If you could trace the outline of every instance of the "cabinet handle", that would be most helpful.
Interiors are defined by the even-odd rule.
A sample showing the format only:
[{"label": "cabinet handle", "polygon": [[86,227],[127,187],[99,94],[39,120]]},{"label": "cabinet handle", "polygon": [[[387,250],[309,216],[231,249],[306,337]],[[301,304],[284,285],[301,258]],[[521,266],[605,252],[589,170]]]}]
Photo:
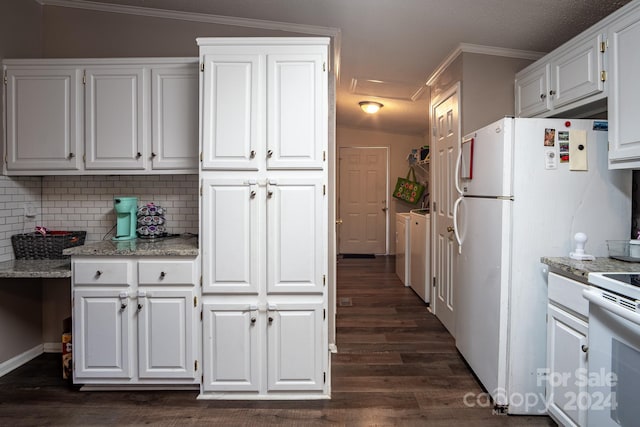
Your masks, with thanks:
[{"label": "cabinet handle", "polygon": [[272,324],[273,320],[274,320],[273,317],[269,316],[268,319],[269,324]]},{"label": "cabinet handle", "polygon": [[256,319],[255,317],[251,317],[251,318],[250,320],[252,325],[256,323]]},{"label": "cabinet handle", "polygon": [[447,227],[447,232],[452,232],[454,231],[454,227],[450,226]]},{"label": "cabinet handle", "polygon": [[136,157],[136,159],[140,159],[142,156],[140,152],[137,152]]},{"label": "cabinet handle", "polygon": [[253,199],[256,197],[256,193],[255,191],[251,191],[250,194],[250,198]]},{"label": "cabinet handle", "polygon": [[267,158],[271,158],[273,155],[273,150],[268,150],[267,153]]},{"label": "cabinet handle", "polygon": [[549,95],[552,96],[556,94],[557,93],[553,90],[550,90]]},{"label": "cabinet handle", "polygon": [[103,273],[102,271],[98,270],[97,270],[95,274],[96,277],[100,277]]},{"label": "cabinet handle", "polygon": [[69,153],[68,158],[70,160],[74,158],[75,156],[75,154],[73,153]]},{"label": "cabinet handle", "polygon": [[581,347],[581,350],[585,353],[587,353],[589,348],[588,347],[588,346],[583,344]]},{"label": "cabinet handle", "polygon": [[540,99],[545,99],[547,95],[545,94],[541,94],[540,97]]},{"label": "cabinet handle", "polygon": [[166,274],[163,270],[160,274],[160,279],[164,279],[166,275]]},{"label": "cabinet handle", "polygon": [[152,152],[151,155],[152,158],[154,158],[158,155],[154,152]]},{"label": "cabinet handle", "polygon": [[137,310],[140,311],[141,311],[143,307],[142,304],[138,303],[137,306]]},{"label": "cabinet handle", "polygon": [[255,150],[251,150],[250,154],[250,158],[252,159],[255,158],[256,154],[256,151]]},{"label": "cabinet handle", "polygon": [[268,191],[267,193],[267,197],[270,198],[272,198],[273,194],[273,191]]}]

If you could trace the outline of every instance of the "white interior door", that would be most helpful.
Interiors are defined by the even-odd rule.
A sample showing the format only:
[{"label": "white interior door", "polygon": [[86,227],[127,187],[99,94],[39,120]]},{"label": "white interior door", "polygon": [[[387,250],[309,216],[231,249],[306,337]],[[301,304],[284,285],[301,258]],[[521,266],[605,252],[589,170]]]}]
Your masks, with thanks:
[{"label": "white interior door", "polygon": [[453,207],[458,195],[455,186],[455,167],[459,149],[460,128],[459,115],[459,83],[450,89],[433,104],[432,123],[434,127],[432,163],[434,176],[433,182],[434,196],[433,213],[432,217],[434,225],[433,260],[435,283],[434,312],[451,334],[455,337],[454,276],[454,268],[457,257],[457,246],[453,230]]},{"label": "white interior door", "polygon": [[342,222],[339,228],[339,253],[367,254],[387,254],[386,238],[387,234],[387,162],[388,152],[386,147],[341,147],[339,153],[339,218]]}]

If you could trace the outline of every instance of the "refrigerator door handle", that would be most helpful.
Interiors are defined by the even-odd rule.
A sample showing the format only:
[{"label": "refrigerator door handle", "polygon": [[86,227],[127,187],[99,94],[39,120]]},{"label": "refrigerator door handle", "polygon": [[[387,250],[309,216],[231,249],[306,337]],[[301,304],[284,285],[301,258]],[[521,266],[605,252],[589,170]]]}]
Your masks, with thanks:
[{"label": "refrigerator door handle", "polygon": [[462,158],[462,150],[460,144],[459,145],[458,150],[458,154],[455,167],[454,177],[454,181],[456,190],[461,197],[463,193],[463,192],[460,185],[460,169]]},{"label": "refrigerator door handle", "polygon": [[459,232],[458,225],[458,212],[459,206],[461,203],[464,197],[460,197],[456,199],[456,200],[453,207],[453,217],[454,233],[456,240],[458,244],[458,253],[461,254],[462,252],[462,243]]}]

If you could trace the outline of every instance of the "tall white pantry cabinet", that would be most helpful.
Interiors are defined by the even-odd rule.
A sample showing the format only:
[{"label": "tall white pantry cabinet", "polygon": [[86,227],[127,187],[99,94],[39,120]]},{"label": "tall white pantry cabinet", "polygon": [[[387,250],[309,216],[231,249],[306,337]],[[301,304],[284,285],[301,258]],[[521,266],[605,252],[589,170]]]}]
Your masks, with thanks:
[{"label": "tall white pantry cabinet", "polygon": [[200,57],[201,159],[200,165],[201,199],[200,239],[203,281],[203,374],[200,398],[225,399],[319,399],[329,397],[328,298],[328,204],[327,195],[328,173],[328,38],[199,38]]}]

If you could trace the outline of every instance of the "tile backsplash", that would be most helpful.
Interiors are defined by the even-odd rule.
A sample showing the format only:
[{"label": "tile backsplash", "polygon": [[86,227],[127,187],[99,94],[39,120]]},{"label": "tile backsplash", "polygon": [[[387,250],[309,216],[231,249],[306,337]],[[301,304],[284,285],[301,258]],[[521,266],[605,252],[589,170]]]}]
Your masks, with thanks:
[{"label": "tile backsplash", "polygon": [[32,219],[25,217],[24,205],[28,204],[34,208],[38,213],[40,209],[41,191],[41,177],[8,177],[0,175],[0,261],[4,261],[13,259],[13,251],[11,243],[11,236],[17,234],[33,230],[36,224],[37,217]]},{"label": "tile backsplash", "polygon": [[[112,236],[115,223],[115,215],[113,209],[113,197],[118,196],[138,196],[138,204],[142,205],[151,202],[166,208],[166,221],[167,231],[173,233],[198,233],[198,174],[193,175],[99,176],[90,175],[86,176],[0,177],[0,261],[14,258],[10,238],[12,234],[32,231],[35,225],[42,225],[50,229],[61,230],[87,230],[87,241],[98,241]],[[33,220],[24,216],[24,203],[29,203],[35,208],[36,216]]]}]

